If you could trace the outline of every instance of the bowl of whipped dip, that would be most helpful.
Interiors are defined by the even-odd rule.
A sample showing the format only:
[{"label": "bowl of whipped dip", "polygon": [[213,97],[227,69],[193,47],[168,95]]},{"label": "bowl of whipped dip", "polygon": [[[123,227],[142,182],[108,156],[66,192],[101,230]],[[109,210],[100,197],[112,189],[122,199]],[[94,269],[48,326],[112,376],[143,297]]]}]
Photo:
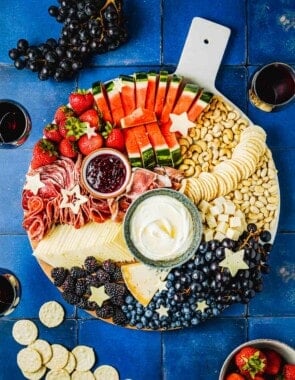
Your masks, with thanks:
[{"label": "bowl of whipped dip", "polygon": [[191,258],[195,253],[201,241],[202,235],[202,225],[201,216],[195,205],[183,194],[177,191],[166,188],[161,188],[148,191],[135,199],[129,207],[124,219],[124,237],[127,245],[130,251],[137,260],[151,266],[159,268],[168,268],[177,266],[182,264]]}]

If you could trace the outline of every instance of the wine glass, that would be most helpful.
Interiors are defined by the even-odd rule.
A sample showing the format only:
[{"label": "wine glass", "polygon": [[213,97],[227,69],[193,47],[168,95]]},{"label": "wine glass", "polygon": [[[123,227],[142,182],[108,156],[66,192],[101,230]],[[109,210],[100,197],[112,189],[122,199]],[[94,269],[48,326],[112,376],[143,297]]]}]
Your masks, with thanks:
[{"label": "wine glass", "polygon": [[20,299],[21,291],[20,283],[17,277],[10,271],[4,268],[0,268],[0,317],[6,316],[10,314],[16,307],[19,303]]}]

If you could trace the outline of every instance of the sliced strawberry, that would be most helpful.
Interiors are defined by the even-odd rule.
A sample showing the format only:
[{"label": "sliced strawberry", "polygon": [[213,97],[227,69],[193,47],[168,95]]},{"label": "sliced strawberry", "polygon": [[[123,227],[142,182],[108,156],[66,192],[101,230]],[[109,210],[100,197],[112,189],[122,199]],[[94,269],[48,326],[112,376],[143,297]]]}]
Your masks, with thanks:
[{"label": "sliced strawberry", "polygon": [[266,355],[267,363],[266,367],[265,368],[265,373],[271,375],[276,375],[279,373],[281,366],[282,362],[282,358],[276,351],[272,350],[264,350],[264,354]]},{"label": "sliced strawberry", "polygon": [[240,371],[242,375],[249,377],[253,379],[257,375],[263,374],[265,370],[266,364],[266,357],[264,353],[260,350],[254,347],[250,346],[246,346],[241,349],[235,356],[235,362]]},{"label": "sliced strawberry", "polygon": [[61,140],[61,141],[59,144],[59,149],[60,155],[71,158],[76,158],[78,154],[78,150],[77,147],[76,142],[70,141],[69,139],[65,138]]},{"label": "sliced strawberry", "polygon": [[123,133],[121,129],[119,128],[113,127],[110,123],[106,123],[105,129],[103,133],[102,133],[106,140],[105,141],[105,145],[106,147],[115,149],[120,151],[123,152],[125,151],[125,141]]},{"label": "sliced strawberry", "polygon": [[79,139],[82,135],[86,133],[88,124],[86,123],[81,122],[78,118],[74,117],[70,117],[61,122],[59,126],[59,131],[61,135],[63,138],[67,138],[71,141],[75,141]]},{"label": "sliced strawberry", "polygon": [[59,106],[55,113],[54,118],[55,123],[58,125],[66,119],[72,116],[75,116],[74,111],[69,107],[65,105]]},{"label": "sliced strawberry", "polygon": [[62,138],[61,134],[60,134],[58,125],[51,123],[49,124],[48,124],[44,127],[43,132],[44,136],[48,139],[55,142],[60,142]]},{"label": "sliced strawberry", "polygon": [[100,120],[98,112],[94,109],[93,108],[84,112],[84,113],[79,116],[80,121],[89,123],[91,127],[94,127],[99,130],[100,124]]},{"label": "sliced strawberry", "polygon": [[94,98],[92,93],[87,90],[79,89],[76,91],[71,93],[69,97],[69,101],[70,105],[74,111],[77,115],[81,115],[84,112],[92,108],[94,102]]},{"label": "sliced strawberry", "polygon": [[57,149],[55,143],[45,138],[42,138],[34,145],[31,163],[31,169],[35,169],[42,166],[47,165],[52,163],[57,159],[58,155]]},{"label": "sliced strawberry", "polygon": [[225,378],[225,380],[245,380],[245,377],[237,373],[232,373],[228,374]]},{"label": "sliced strawberry", "polygon": [[101,134],[96,134],[95,136],[91,136],[90,139],[85,133],[78,141],[78,145],[79,149],[82,154],[87,155],[96,150],[102,147],[104,143],[104,140]]}]

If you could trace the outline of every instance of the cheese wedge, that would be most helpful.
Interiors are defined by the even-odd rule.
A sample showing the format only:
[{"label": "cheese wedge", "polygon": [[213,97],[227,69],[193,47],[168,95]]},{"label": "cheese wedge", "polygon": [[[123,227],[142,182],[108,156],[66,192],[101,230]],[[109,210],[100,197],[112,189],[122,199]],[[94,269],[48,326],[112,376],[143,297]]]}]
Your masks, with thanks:
[{"label": "cheese wedge", "polygon": [[122,223],[117,223],[110,220],[103,223],[96,223],[92,222],[87,224],[79,229],[76,229],[69,225],[57,225],[37,246],[33,253],[36,258],[41,260],[54,267],[61,266],[68,268],[77,265],[82,265],[86,257],[92,255],[96,257],[99,261],[103,261],[109,259],[119,262],[130,262],[134,261],[134,257],[130,252],[126,244],[123,236]]},{"label": "cheese wedge", "polygon": [[170,270],[171,269],[164,269],[160,270],[146,265],[142,263],[133,263],[129,264],[121,265],[121,269],[124,281],[127,287],[136,300],[144,306],[146,307],[148,305],[155,294],[159,289],[161,285],[166,278]]}]

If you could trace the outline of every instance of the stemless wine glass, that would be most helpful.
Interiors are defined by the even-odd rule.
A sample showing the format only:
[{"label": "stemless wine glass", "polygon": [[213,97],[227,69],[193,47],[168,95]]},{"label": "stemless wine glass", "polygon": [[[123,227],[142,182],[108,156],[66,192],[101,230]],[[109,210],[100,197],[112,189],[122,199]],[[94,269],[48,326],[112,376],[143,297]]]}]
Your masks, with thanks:
[{"label": "stemless wine glass", "polygon": [[20,299],[21,291],[20,283],[16,276],[10,271],[4,268],[0,268],[0,317],[6,316],[12,312],[16,307],[19,303]]},{"label": "stemless wine glass", "polygon": [[31,128],[31,120],[29,115],[25,108],[17,102],[13,100],[7,99],[2,99],[0,102],[0,148],[12,148],[17,147],[23,144],[27,139],[29,135]]},{"label": "stemless wine glass", "polygon": [[295,70],[290,66],[281,62],[274,62],[264,66],[254,73],[249,91],[249,99],[254,106],[264,111],[269,112],[289,103],[295,98]]}]

